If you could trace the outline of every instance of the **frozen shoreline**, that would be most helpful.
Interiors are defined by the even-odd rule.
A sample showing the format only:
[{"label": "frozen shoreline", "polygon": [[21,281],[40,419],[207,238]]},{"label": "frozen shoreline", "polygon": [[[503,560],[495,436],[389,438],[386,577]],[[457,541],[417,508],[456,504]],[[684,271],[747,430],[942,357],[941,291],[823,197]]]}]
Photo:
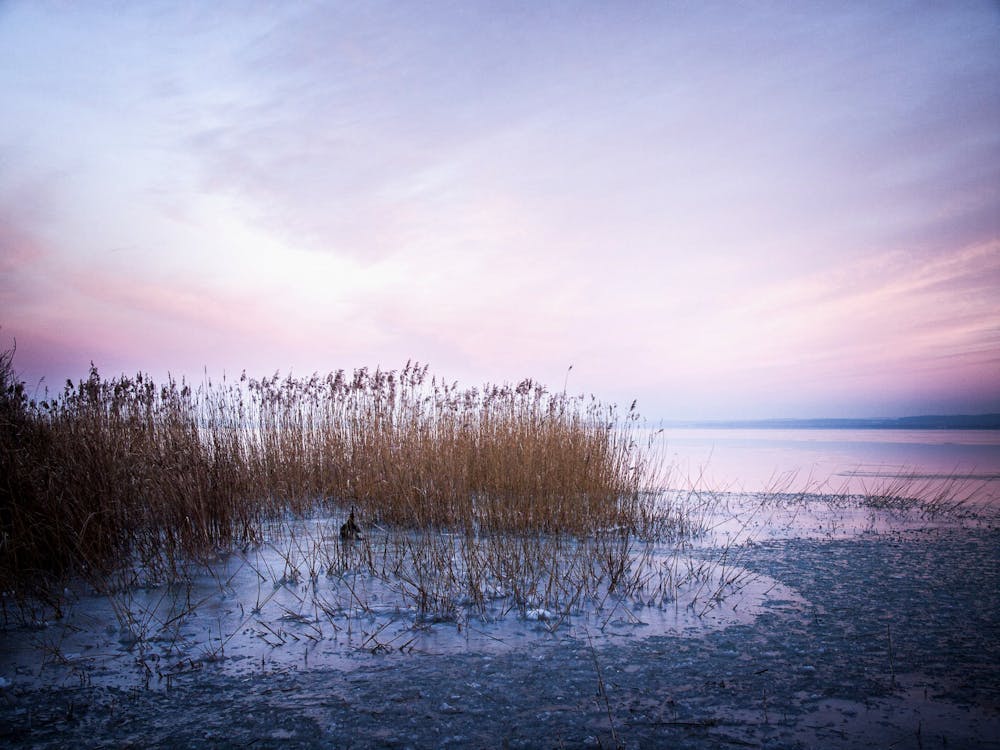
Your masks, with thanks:
[{"label": "frozen shoreline", "polygon": [[496,653],[474,649],[464,653],[389,652],[373,655],[355,669],[313,668],[301,663],[243,675],[227,674],[222,665],[207,663],[172,680],[169,691],[128,689],[86,684],[31,688],[8,684],[0,693],[1,740],[14,747],[99,746],[103,744],[144,744],[385,747],[468,746],[478,747],[615,746],[615,736],[627,746],[716,747],[719,743],[771,747],[850,747],[866,743],[949,748],[1000,744],[1000,530],[993,524],[883,532],[838,539],[773,539],[746,546],[739,564],[797,594],[797,599],[766,597],[759,614],[748,622],[694,634],[639,634],[594,646],[578,632]]},{"label": "frozen shoreline", "polygon": [[[341,543],[338,517],[326,515],[275,521],[266,543],[190,566],[183,580],[172,583],[150,580],[144,568],[131,571],[102,594],[83,584],[65,594],[60,617],[41,608],[23,625],[11,619],[1,632],[6,646],[0,656],[2,685],[24,689],[81,684],[124,689],[163,690],[206,667],[235,678],[299,668],[366,669],[374,657],[396,651],[441,655],[522,651],[552,642],[584,638],[598,647],[655,635],[695,636],[755,621],[770,600],[804,601],[794,586],[745,565],[756,545],[792,539],[828,540],[929,529],[949,529],[988,525],[995,516],[928,518],[923,512],[866,508],[850,497],[714,493],[706,498],[669,493],[663,495],[664,513],[676,503],[697,533],[651,542],[630,539],[599,550],[617,556],[623,543],[631,560],[626,570],[579,568],[579,561],[595,559],[594,540],[513,537],[505,543],[525,543],[526,552],[549,567],[518,572],[524,577],[501,580],[480,572],[471,581],[481,588],[475,598],[462,579],[465,560],[491,541],[444,532],[373,532],[362,542]],[[417,560],[399,558],[373,567],[373,559],[426,547],[458,564],[426,580]],[[612,574],[640,583],[611,590],[607,582]],[[459,578],[441,580],[445,572]]]}]

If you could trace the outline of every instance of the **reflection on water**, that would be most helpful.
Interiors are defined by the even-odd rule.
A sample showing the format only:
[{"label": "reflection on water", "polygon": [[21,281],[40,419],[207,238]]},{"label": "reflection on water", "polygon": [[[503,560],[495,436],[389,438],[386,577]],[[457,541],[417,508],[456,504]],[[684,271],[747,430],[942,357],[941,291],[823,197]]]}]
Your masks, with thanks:
[{"label": "reflection on water", "polygon": [[930,490],[929,483],[939,486],[947,479],[957,479],[980,500],[997,501],[1000,496],[1000,430],[883,430],[699,429],[671,428],[657,435],[665,459],[671,468],[668,485],[677,489],[695,485],[719,489],[758,491],[778,486],[793,491],[873,493],[905,474],[911,484],[922,484],[921,489]]}]

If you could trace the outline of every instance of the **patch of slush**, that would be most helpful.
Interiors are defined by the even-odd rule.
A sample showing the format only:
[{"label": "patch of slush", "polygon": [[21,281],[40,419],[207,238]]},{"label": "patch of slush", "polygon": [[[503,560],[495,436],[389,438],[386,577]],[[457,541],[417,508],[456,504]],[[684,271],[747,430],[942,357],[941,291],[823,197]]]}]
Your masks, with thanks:
[{"label": "patch of slush", "polygon": [[847,539],[873,535],[997,524],[1000,520],[1000,508],[990,504],[969,505],[950,513],[928,513],[918,506],[897,508],[870,507],[862,496],[732,492],[698,492],[669,490],[663,493],[661,501],[666,508],[677,507],[688,509],[693,522],[694,545],[704,548],[734,547],[742,544],[796,539],[817,540]]},{"label": "patch of slush", "polygon": [[412,595],[386,579],[355,571],[326,574],[319,563],[334,554],[323,545],[341,545],[333,519],[311,519],[309,536],[291,534],[292,538],[312,540],[306,555],[290,556],[287,538],[243,554],[232,554],[196,571],[185,584],[138,587],[108,597],[81,590],[71,597],[61,619],[6,630],[0,661],[0,688],[98,684],[123,688],[168,689],[174,680],[210,667],[234,676],[318,667],[351,670],[371,664],[372,660],[475,651],[496,653],[564,639],[584,639],[600,645],[659,634],[703,635],[709,631],[752,622],[769,598],[798,601],[798,594],[776,581],[750,572],[724,556],[715,560],[685,551],[684,546],[654,545],[637,548],[634,566],[642,566],[647,582],[627,598],[602,589],[558,606],[530,597],[517,602],[503,585],[488,587],[481,603],[458,599],[442,616],[418,611]]},{"label": "patch of slush", "polygon": [[908,675],[903,675],[898,693],[880,699],[862,702],[832,699],[820,700],[813,711],[800,720],[794,738],[805,745],[820,741],[825,748],[856,748],[858,737],[864,737],[871,746],[894,747],[945,747],[951,744],[960,747],[982,747],[985,738],[1000,738],[1000,716],[985,706],[960,704],[934,694],[932,687],[926,687]]}]

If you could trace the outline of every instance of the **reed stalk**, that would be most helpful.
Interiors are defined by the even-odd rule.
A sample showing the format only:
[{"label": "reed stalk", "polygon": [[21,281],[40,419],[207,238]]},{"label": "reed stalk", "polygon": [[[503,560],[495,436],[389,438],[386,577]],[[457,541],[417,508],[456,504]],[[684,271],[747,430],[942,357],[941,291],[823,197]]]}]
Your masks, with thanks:
[{"label": "reed stalk", "polygon": [[[102,580],[123,566],[140,565],[152,576],[176,577],[188,561],[259,542],[275,518],[353,506],[366,523],[405,529],[458,531],[471,540],[490,535],[563,535],[585,537],[609,528],[627,535],[654,533],[658,521],[649,487],[655,463],[638,442],[634,407],[624,416],[595,399],[550,392],[532,380],[467,389],[428,376],[428,367],[409,362],[401,371],[359,370],[306,378],[280,377],[206,380],[197,386],[171,378],[160,384],[143,374],[106,379],[92,366],[88,378],[36,401],[14,374],[12,349],[0,357],[0,586],[19,595],[46,595],[70,575]],[[470,569],[486,563],[470,558]]]}]

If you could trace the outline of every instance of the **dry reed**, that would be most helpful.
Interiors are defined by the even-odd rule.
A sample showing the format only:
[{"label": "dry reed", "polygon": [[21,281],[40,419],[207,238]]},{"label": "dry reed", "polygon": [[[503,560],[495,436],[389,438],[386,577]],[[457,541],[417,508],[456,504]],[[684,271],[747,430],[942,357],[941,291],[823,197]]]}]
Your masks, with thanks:
[{"label": "dry reed", "polygon": [[[86,381],[68,382],[61,393],[33,401],[15,376],[12,349],[0,357],[0,587],[19,596],[48,596],[69,576],[82,575],[99,584],[124,566],[141,565],[151,576],[176,577],[187,562],[262,540],[269,521],[324,508],[354,506],[365,523],[412,529],[461,532],[465,537],[551,534],[584,537],[609,528],[646,536],[658,530],[649,483],[655,460],[638,444],[634,406],[626,416],[594,399],[550,392],[535,382],[467,389],[429,377],[427,367],[409,363],[400,371],[363,370],[319,376],[205,381],[197,387],[171,378],[159,385],[146,375],[103,379],[93,366]],[[469,557],[467,565],[483,567],[486,562]]]}]

